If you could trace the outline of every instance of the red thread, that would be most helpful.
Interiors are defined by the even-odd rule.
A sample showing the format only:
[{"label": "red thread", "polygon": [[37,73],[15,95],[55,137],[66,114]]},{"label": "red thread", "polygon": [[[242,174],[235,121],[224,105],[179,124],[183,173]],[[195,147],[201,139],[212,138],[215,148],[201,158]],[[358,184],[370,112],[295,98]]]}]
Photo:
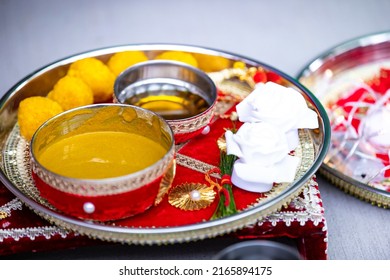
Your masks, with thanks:
[{"label": "red thread", "polygon": [[214,167],[216,168],[213,168],[209,170],[208,170],[207,174],[209,175],[213,173],[215,173],[219,174],[220,173],[220,169],[218,167]]},{"label": "red thread", "polygon": [[221,184],[223,185],[225,184],[232,185],[231,178],[231,176],[227,174],[226,174],[222,176],[221,180]]},{"label": "red thread", "polygon": [[224,188],[221,188],[220,192],[223,193],[223,194],[225,197],[224,205],[227,206],[229,206],[230,202],[230,196],[228,190]]}]

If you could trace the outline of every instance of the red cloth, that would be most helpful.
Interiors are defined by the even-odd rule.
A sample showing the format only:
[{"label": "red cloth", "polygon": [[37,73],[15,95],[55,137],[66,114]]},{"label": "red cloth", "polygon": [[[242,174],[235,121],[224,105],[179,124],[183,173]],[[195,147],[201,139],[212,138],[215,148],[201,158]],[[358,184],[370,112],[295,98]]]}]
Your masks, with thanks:
[{"label": "red cloth", "polygon": [[[315,184],[307,188],[312,191],[312,200],[304,199],[307,195],[301,194],[298,200],[303,201],[303,205],[299,206],[292,202],[289,207],[281,210],[252,225],[249,225],[245,228],[230,235],[239,239],[268,239],[285,237],[289,238],[297,244],[300,254],[306,259],[326,259],[327,237],[326,221],[324,215],[318,186]],[[17,206],[4,218],[0,218],[0,255],[7,259],[7,255],[26,252],[35,252],[55,250],[85,246],[104,244],[105,242],[93,239],[70,232],[66,232],[57,227],[55,227],[35,214],[17,200]],[[0,182],[0,212],[2,206],[16,199]],[[314,207],[318,210],[313,212]],[[174,216],[170,218],[174,220]]]}]

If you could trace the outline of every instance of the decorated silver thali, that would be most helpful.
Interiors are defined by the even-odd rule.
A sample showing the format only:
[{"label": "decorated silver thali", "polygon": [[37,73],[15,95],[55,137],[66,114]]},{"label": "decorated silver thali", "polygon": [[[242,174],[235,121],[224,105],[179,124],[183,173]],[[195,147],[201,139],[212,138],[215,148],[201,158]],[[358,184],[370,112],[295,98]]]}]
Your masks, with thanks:
[{"label": "decorated silver thali", "polygon": [[[9,190],[37,214],[59,227],[98,239],[138,244],[161,244],[203,239],[225,234],[242,228],[281,209],[299,195],[320,166],[326,154],[330,138],[330,129],[327,114],[318,100],[301,84],[277,69],[249,58],[222,51],[200,47],[179,45],[147,44],[145,45],[131,45],[112,47],[90,51],[59,60],[36,71],[19,82],[5,94],[0,103],[1,180]],[[257,69],[278,77],[278,82],[286,87],[296,89],[304,98],[308,106],[317,115],[319,127],[315,129],[299,129],[299,145],[294,154],[300,161],[293,183],[277,185],[259,198],[254,199],[247,197],[238,213],[215,219],[202,216],[185,220],[186,211],[181,221],[176,222],[154,223],[158,217],[144,216],[109,222],[94,222],[76,218],[59,211],[41,196],[31,177],[28,143],[21,137],[17,123],[18,106],[23,99],[33,96],[45,96],[60,78],[64,77],[68,70],[70,64],[83,58],[94,57],[105,63],[116,53],[126,51],[142,51],[151,61],[159,54],[166,51],[178,51],[190,54],[197,58],[199,68],[206,72],[226,98],[217,102],[216,107],[215,118],[210,125],[211,131],[221,131],[212,143],[217,145],[217,141],[224,128],[222,123],[224,114],[236,104],[237,97],[249,94],[254,89],[253,76]],[[199,152],[206,155],[208,148],[201,144],[210,143],[210,138],[202,136],[176,146],[176,163],[179,168],[175,177],[187,175],[191,178],[203,178],[205,173],[216,165],[214,159],[209,161],[207,157],[196,158],[189,148],[196,149],[199,140]],[[160,206],[154,207],[150,215],[159,211],[158,207],[169,207],[167,201]],[[194,173],[183,174],[183,172],[198,172]]]},{"label": "decorated silver thali", "polygon": [[335,47],[325,52],[309,63],[301,72],[298,77],[299,81],[306,86],[319,98],[326,110],[330,119],[332,134],[331,146],[323,164],[321,171],[330,181],[348,193],[380,207],[389,208],[390,204],[389,156],[390,148],[388,139],[389,131],[389,102],[390,37],[390,32],[382,32],[350,40]]}]

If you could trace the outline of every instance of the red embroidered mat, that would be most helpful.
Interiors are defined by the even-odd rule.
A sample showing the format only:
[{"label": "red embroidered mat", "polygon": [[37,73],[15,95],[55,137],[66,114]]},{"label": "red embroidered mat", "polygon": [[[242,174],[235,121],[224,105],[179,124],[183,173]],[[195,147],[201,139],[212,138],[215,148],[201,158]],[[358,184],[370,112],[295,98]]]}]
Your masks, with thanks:
[{"label": "red embroidered mat", "polygon": [[[300,251],[303,257],[309,259],[326,259],[327,237],[326,223],[317,183],[314,177],[306,186],[300,196],[294,199],[288,207],[263,219],[261,219],[232,235],[241,239],[289,237],[296,240]],[[85,237],[59,228],[42,219],[27,208],[2,185],[0,185],[0,255],[6,255],[20,252],[37,251],[82,246],[97,243]],[[222,118],[213,123],[210,133],[206,135],[201,135],[177,148],[177,170],[172,188],[184,183],[191,182],[206,184],[205,173],[209,170],[219,165],[219,150],[217,141],[226,129],[232,125],[231,120]],[[170,227],[199,223],[210,218],[217,206],[217,198],[209,207],[195,211],[186,211],[173,207],[166,196],[158,206],[150,208],[146,212],[124,220],[115,221],[115,226],[136,227]],[[238,210],[242,210],[264,198],[268,194],[251,193],[238,188],[232,188]],[[314,158],[309,149],[301,149],[302,157]]]},{"label": "red embroidered mat", "polygon": [[[254,223],[239,231],[230,235],[242,239],[266,239],[282,237],[288,237],[296,240],[300,252],[303,257],[307,259],[326,259],[327,239],[327,233],[326,222],[317,183],[313,178],[310,183],[303,191],[301,195],[293,200],[288,207]],[[15,198],[4,186],[0,184],[0,254],[4,256],[12,254],[26,252],[55,250],[96,244],[96,240],[92,240],[84,236],[78,235],[77,233],[69,232],[52,225],[35,214],[22,204],[19,199]]]}]

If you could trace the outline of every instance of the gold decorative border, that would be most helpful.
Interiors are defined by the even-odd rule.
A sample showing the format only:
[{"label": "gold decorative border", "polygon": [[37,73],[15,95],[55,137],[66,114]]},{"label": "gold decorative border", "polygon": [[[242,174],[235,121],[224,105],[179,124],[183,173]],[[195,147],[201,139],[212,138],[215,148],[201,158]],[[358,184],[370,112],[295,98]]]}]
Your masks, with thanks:
[{"label": "gold decorative border", "polygon": [[172,130],[175,135],[178,134],[185,134],[193,132],[198,130],[208,125],[211,121],[213,117],[215,109],[215,103],[214,106],[207,111],[198,116],[183,120],[169,120],[167,121],[172,129]]},{"label": "gold decorative border", "polygon": [[[35,240],[35,238],[40,237],[45,237],[46,239],[50,239],[56,235],[60,235],[62,238],[66,238],[69,234],[69,231],[59,228],[55,226],[46,226],[44,227],[34,227],[14,229],[0,229],[0,242],[4,242],[3,241],[8,238],[11,238],[16,241],[20,241],[20,239],[24,238],[28,238],[31,240]],[[79,234],[75,233],[73,234],[77,235]]]},{"label": "gold decorative border", "polygon": [[[287,226],[290,226],[292,222],[296,221],[300,223],[301,226],[305,225],[307,221],[312,221],[315,226],[319,226],[319,223],[324,222],[324,209],[321,205],[321,200],[318,195],[319,193],[318,189],[311,187],[305,187],[302,192],[302,197],[298,197],[294,199],[291,203],[292,207],[302,211],[288,211],[278,212],[271,214],[262,220],[258,221],[257,225],[259,226],[263,225],[264,222],[269,221],[274,227],[279,222],[283,221]],[[315,180],[311,179],[311,186],[318,186],[318,184]]]},{"label": "gold decorative border", "polygon": [[162,200],[165,195],[166,194],[167,194],[172,185],[176,172],[176,162],[177,161],[173,160],[170,165],[167,169],[160,183],[159,190],[157,196],[155,200],[154,205],[158,205]]},{"label": "gold decorative border", "polygon": [[[210,109],[197,116],[182,120],[167,120],[168,123],[172,130],[174,134],[184,134],[193,132],[198,130],[208,125],[213,119],[213,117],[216,111],[219,111],[219,104],[217,101]],[[116,103],[120,103],[114,94],[113,98],[113,102]],[[231,104],[230,107],[232,106]]]},{"label": "gold decorative border", "polygon": [[351,195],[363,201],[368,202],[375,206],[386,209],[390,208],[390,198],[374,192],[355,185],[347,181],[342,179],[335,175],[324,167],[320,167],[319,171],[324,177],[337,187],[346,193]]},{"label": "gold decorative border", "polygon": [[[218,168],[217,166],[211,165],[182,154],[178,153],[176,156],[176,160],[177,164],[185,167],[198,172],[205,174],[210,170],[213,169]],[[212,173],[214,174],[209,175],[219,179],[220,179],[220,175],[218,174]]]},{"label": "gold decorative border", "polygon": [[17,198],[15,198],[13,199],[7,203],[1,206],[0,207],[0,220],[11,216],[11,212],[14,210],[22,210],[22,202]]}]

